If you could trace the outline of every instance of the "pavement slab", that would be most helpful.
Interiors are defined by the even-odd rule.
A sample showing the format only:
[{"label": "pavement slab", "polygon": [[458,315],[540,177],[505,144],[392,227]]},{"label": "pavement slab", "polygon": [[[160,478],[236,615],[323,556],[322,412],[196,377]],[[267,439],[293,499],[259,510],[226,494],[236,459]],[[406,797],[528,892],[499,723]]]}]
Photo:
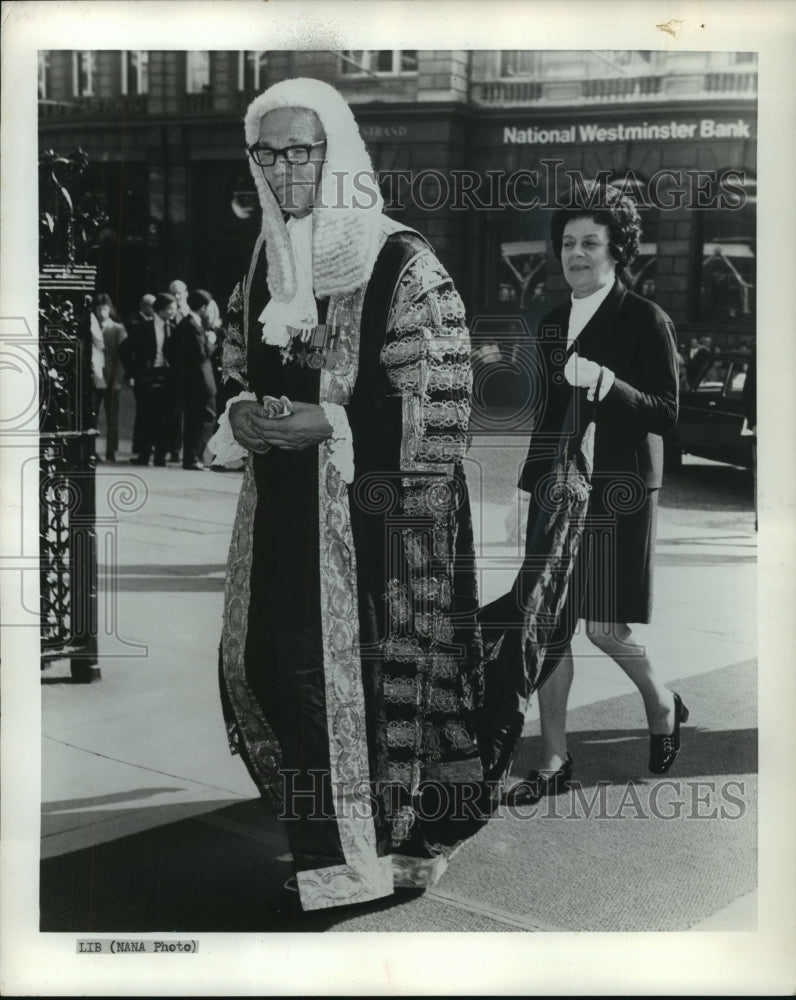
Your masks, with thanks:
[{"label": "pavement slab", "polygon": [[[101,607],[107,611],[99,637],[102,679],[91,685],[72,685],[67,664],[51,664],[42,674],[42,820],[41,929],[68,931],[192,930],[197,931],[492,931],[752,929],[756,916],[756,538],[745,482],[724,469],[697,480],[697,490],[725,489],[728,496],[713,509],[691,489],[686,470],[662,499],[656,555],[656,610],[654,623],[634,629],[669,685],[679,691],[692,711],[681,756],[665,785],[646,773],[648,738],[640,698],[625,674],[578,633],[573,644],[577,667],[569,705],[576,788],[555,800],[552,815],[509,814],[506,807],[455,855],[442,882],[424,894],[297,918],[274,912],[273,899],[292,869],[284,831],[264,810],[242,762],[229,754],[217,695],[217,657],[227,545],[240,483],[240,474],[191,473],[172,467],[135,469],[137,503],[113,514],[113,544],[101,550]],[[485,458],[471,487],[483,601],[509,588],[522,556],[507,528],[520,502],[507,474],[490,472]],[[534,766],[539,748],[538,708],[532,703],[514,763],[516,779]],[[131,474],[118,465],[105,471],[122,481]],[[509,448],[496,457],[517,471]]]}]

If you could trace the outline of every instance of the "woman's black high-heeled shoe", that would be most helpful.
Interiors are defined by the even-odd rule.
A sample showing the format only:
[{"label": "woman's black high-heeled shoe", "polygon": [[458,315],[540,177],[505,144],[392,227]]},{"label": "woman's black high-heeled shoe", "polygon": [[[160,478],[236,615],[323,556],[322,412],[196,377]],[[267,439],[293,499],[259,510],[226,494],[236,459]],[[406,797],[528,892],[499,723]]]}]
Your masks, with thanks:
[{"label": "woman's black high-heeled shoe", "polygon": [[689,711],[677,693],[673,692],[674,697],[675,719],[673,732],[669,735],[650,735],[650,748],[649,771],[656,774],[663,774],[668,772],[674,763],[680,751],[680,725],[689,719]]},{"label": "woman's black high-heeled shoe", "polygon": [[534,770],[522,781],[509,790],[505,797],[506,804],[523,806],[535,804],[544,797],[558,795],[565,791],[567,783],[572,778],[573,760],[568,752],[567,756],[561,768],[550,774]]}]

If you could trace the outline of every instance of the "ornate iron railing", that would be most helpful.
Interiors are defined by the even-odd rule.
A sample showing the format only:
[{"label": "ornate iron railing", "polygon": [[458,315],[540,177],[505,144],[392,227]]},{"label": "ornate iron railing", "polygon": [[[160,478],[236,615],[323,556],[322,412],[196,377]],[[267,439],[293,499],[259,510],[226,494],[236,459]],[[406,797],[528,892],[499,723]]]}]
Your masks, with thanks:
[{"label": "ornate iron railing", "polygon": [[97,639],[97,558],[95,520],[94,397],[91,370],[90,304],[95,285],[96,267],[76,260],[85,254],[91,220],[76,214],[68,184],[85,170],[87,159],[80,150],[64,158],[48,151],[40,158],[40,185],[41,223],[39,294],[39,401],[40,405],[39,532],[41,639],[41,664],[68,657],[73,679],[84,683],[99,678]]}]

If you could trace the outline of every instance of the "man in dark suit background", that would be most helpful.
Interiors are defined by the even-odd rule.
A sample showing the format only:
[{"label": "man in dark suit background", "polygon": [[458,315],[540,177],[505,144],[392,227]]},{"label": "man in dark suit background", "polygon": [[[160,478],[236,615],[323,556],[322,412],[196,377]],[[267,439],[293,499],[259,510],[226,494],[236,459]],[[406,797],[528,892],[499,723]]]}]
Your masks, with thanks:
[{"label": "man in dark suit background", "polygon": [[171,393],[170,364],[168,359],[172,349],[169,344],[173,334],[172,322],[176,305],[174,297],[167,293],[160,293],[155,298],[152,318],[135,326],[120,347],[120,356],[125,369],[134,380],[137,399],[137,417],[140,439],[140,454],[132,463],[143,466],[148,465],[153,452],[155,466],[165,466],[167,449],[169,445]]},{"label": "man in dark suit background", "polygon": [[188,312],[177,326],[169,353],[169,359],[175,374],[175,380],[182,416],[183,438],[183,470],[204,470],[203,457],[206,445],[213,431],[216,417],[215,398],[216,384],[211,362],[216,343],[215,334],[210,332],[208,309],[213,297],[209,292],[200,289],[189,292],[187,298]]},{"label": "man in dark suit background", "polygon": [[[141,325],[150,321],[154,315],[154,309],[155,295],[146,292],[141,298],[138,311],[132,315],[127,325],[128,335]],[[139,394],[133,377],[126,371],[125,376],[130,382],[132,386],[135,400],[135,414],[132,438],[132,453],[131,462],[135,463],[140,456],[141,450],[141,435],[139,414],[141,405],[139,399]]]}]

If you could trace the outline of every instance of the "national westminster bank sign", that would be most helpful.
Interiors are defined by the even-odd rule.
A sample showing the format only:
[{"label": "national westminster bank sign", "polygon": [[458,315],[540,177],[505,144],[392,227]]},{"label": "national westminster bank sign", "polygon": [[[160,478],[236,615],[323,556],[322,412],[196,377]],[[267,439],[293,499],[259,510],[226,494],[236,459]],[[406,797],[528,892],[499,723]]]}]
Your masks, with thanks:
[{"label": "national westminster bank sign", "polygon": [[525,126],[512,125],[503,127],[503,143],[507,145],[534,145],[647,141],[651,142],[726,139],[755,139],[753,121],[746,118],[739,118],[729,121],[706,117],[697,119],[634,123],[618,122],[604,124],[588,122],[559,127]]}]

